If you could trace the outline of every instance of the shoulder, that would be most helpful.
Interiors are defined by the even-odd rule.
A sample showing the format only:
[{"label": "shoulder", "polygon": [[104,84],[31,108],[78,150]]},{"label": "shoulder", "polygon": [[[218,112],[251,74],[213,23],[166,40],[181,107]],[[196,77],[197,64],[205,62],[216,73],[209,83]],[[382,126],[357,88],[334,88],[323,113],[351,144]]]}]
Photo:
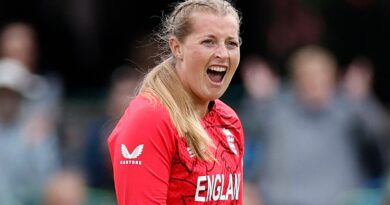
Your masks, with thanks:
[{"label": "shoulder", "polygon": [[170,159],[176,151],[176,146],[178,135],[176,129],[172,123],[168,112],[162,104],[157,100],[147,98],[139,94],[129,105],[125,112],[117,124],[107,140],[112,157],[113,156],[112,160],[117,161],[122,159],[123,146],[132,150],[140,146],[145,150],[144,158],[152,157],[161,153]]},{"label": "shoulder", "polygon": [[238,116],[236,112],[229,106],[220,100],[215,100],[215,106],[214,104],[215,110],[221,117],[226,118],[233,118],[238,119]]},{"label": "shoulder", "polygon": [[243,135],[243,131],[242,124],[238,116],[234,110],[229,106],[220,100],[216,100],[215,103],[213,110],[215,111],[216,115],[213,119],[213,123],[223,126],[238,130],[240,133],[240,135]]},{"label": "shoulder", "polygon": [[238,144],[237,145],[243,154],[244,150],[244,132],[241,121],[235,111],[229,106],[220,100],[215,100],[215,104],[213,109],[215,110],[217,114],[217,118],[214,118],[213,123],[217,124],[221,127],[225,128],[229,130],[227,133],[229,134],[233,134],[234,135],[236,139]]},{"label": "shoulder", "polygon": [[170,118],[169,114],[167,110],[161,102],[154,98],[141,95],[137,95],[131,102],[125,111],[122,117],[121,121],[130,121],[135,124],[148,124],[148,126],[152,125],[159,122],[170,122]]},{"label": "shoulder", "polygon": [[133,112],[139,114],[140,112],[143,113],[149,113],[158,114],[158,116],[166,116],[168,115],[167,111],[161,102],[157,99],[153,97],[146,95],[139,94],[131,102],[126,110],[126,112]]},{"label": "shoulder", "polygon": [[170,116],[166,108],[162,104],[161,102],[155,99],[143,96],[144,95],[138,95],[133,99],[129,105],[113,131],[109,139],[122,134],[127,138],[133,135],[154,136],[163,134],[164,135],[174,135],[175,131],[174,127],[171,121]]}]

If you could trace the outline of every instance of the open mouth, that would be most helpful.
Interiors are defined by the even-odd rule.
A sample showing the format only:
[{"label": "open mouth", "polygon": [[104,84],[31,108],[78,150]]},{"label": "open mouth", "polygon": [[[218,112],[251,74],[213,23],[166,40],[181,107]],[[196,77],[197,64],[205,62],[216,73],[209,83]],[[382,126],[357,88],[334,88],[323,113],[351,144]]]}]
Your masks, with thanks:
[{"label": "open mouth", "polygon": [[212,82],[218,83],[222,82],[223,79],[225,75],[227,70],[226,67],[212,66],[207,69],[207,74],[209,78]]}]

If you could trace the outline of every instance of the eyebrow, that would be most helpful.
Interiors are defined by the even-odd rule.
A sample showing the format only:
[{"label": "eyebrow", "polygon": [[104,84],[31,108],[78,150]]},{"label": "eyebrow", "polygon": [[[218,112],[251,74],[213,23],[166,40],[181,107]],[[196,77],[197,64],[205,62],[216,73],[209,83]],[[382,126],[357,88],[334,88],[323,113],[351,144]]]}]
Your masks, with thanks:
[{"label": "eyebrow", "polygon": [[[201,38],[217,38],[215,35],[211,34],[206,34],[208,35],[203,35],[199,37]],[[228,36],[227,39],[240,40],[240,37],[238,36],[236,37]]]}]

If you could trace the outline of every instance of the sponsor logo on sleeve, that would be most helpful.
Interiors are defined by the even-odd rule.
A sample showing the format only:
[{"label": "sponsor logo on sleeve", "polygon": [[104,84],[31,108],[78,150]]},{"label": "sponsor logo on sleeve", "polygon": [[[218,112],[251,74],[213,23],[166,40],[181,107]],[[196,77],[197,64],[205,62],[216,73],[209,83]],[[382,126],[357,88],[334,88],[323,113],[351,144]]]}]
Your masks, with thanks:
[{"label": "sponsor logo on sleeve", "polygon": [[143,151],[144,145],[145,144],[141,144],[139,145],[130,153],[127,148],[124,144],[121,144],[121,152],[122,156],[127,160],[120,160],[120,164],[142,165],[142,161],[136,159],[142,154]]}]

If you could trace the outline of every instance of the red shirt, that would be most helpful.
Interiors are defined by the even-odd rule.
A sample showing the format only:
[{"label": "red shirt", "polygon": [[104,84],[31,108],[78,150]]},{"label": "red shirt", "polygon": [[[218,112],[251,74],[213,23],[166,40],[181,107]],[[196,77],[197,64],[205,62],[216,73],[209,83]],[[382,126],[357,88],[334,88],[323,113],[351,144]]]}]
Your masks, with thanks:
[{"label": "red shirt", "polygon": [[205,162],[194,156],[184,137],[180,137],[172,122],[168,112],[160,102],[152,102],[140,94],[132,101],[110,136],[108,141],[113,167],[117,199],[119,205],[156,204],[167,204],[171,205],[180,204],[243,204],[243,163],[244,143],[242,126],[235,112],[220,100],[216,100],[210,111],[202,120],[202,124],[214,142],[216,148],[211,148],[217,161]]}]

